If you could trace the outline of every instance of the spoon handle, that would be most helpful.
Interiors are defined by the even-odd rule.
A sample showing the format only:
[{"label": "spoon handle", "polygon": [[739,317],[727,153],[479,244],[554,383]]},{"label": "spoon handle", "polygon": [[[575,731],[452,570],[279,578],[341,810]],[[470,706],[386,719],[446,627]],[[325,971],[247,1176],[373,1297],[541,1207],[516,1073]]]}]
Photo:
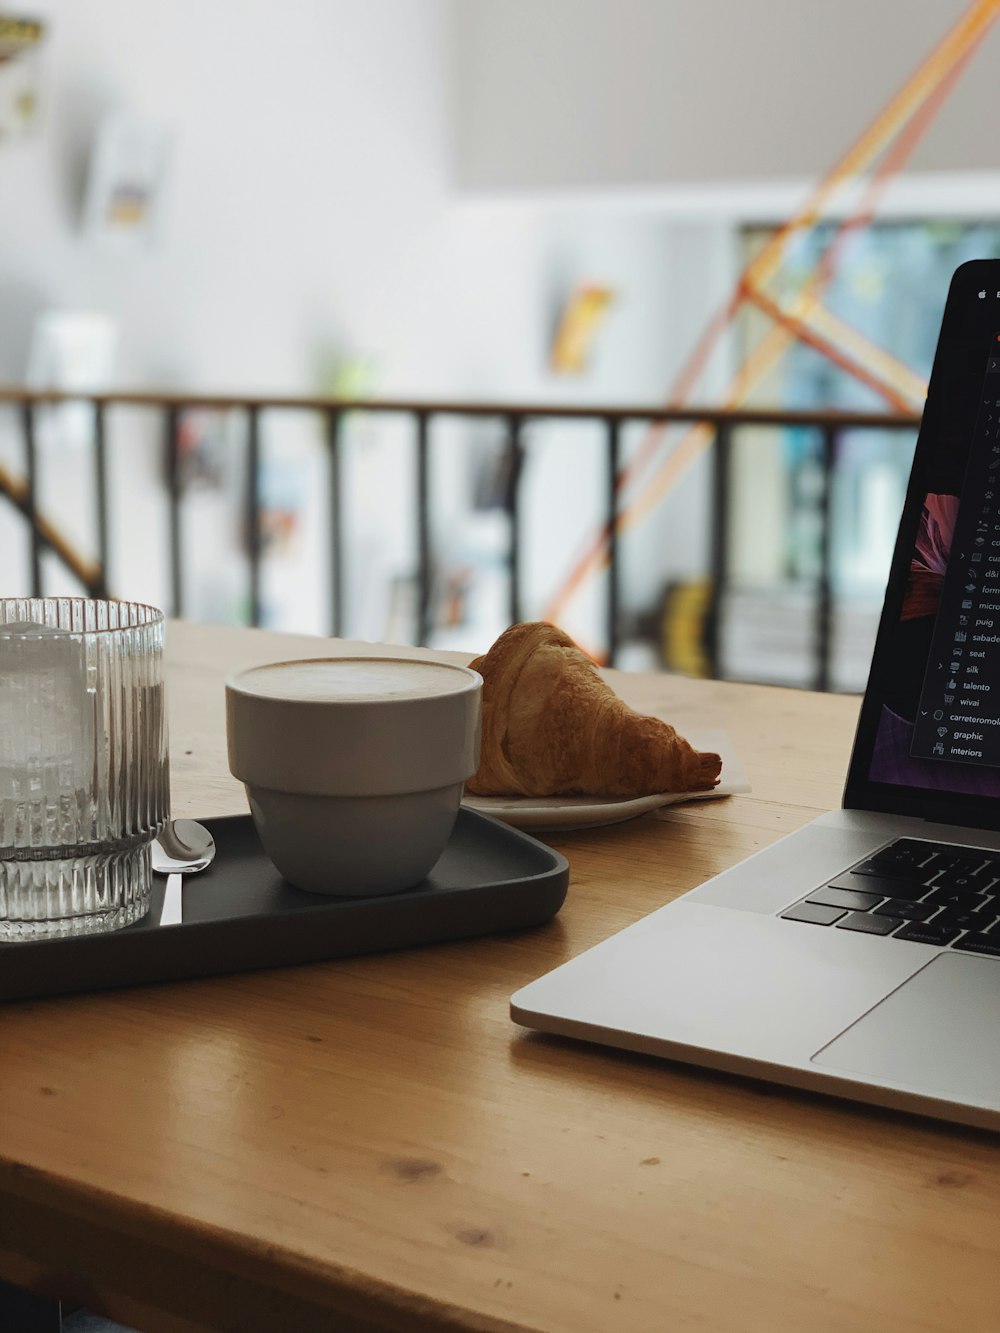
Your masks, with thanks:
[{"label": "spoon handle", "polygon": [[171,873],[167,878],[159,924],[161,926],[182,924],[182,875],[178,873]]}]

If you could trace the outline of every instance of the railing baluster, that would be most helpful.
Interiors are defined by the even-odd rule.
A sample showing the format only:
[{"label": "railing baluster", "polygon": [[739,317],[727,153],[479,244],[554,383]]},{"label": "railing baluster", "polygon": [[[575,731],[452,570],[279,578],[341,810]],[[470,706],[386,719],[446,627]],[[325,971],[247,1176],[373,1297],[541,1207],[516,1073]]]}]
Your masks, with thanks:
[{"label": "railing baluster", "polygon": [[171,615],[181,619],[184,609],[182,556],[181,489],[179,446],[180,413],[177,406],[169,406],[165,414],[165,441],[167,465],[168,512],[168,553],[170,576]]},{"label": "railing baluster", "polygon": [[605,421],[607,453],[606,458],[606,505],[608,541],[608,575],[606,617],[607,653],[609,665],[613,667],[616,660],[619,638],[620,581],[618,517],[618,478],[620,467],[620,445],[621,419],[608,417]]},{"label": "railing baluster", "polygon": [[814,688],[819,691],[829,691],[831,681],[832,624],[833,616],[832,567],[832,514],[833,484],[839,428],[828,423],[822,430],[822,458],[823,480],[820,502],[820,559],[817,583],[814,634]]},{"label": "railing baluster", "polygon": [[252,404],[247,406],[247,478],[246,523],[249,566],[249,620],[252,627],[260,626],[262,605],[261,592],[261,565],[262,541],[260,503],[260,457],[259,406]]},{"label": "railing baluster", "polygon": [[336,408],[326,413],[326,425],[328,468],[328,508],[330,587],[330,621],[331,635],[341,638],[343,631],[344,554],[343,550],[341,453],[343,413]]},{"label": "railing baluster", "polygon": [[430,636],[431,604],[431,528],[429,504],[429,415],[419,410],[416,415],[416,476],[418,568],[417,641],[420,646],[426,645]]},{"label": "railing baluster", "polygon": [[720,678],[722,669],[722,632],[726,586],[729,568],[729,512],[731,500],[730,473],[732,442],[732,429],[729,424],[717,423],[712,453],[709,568],[711,585],[706,616],[704,636],[709,675],[716,679]]},{"label": "railing baluster", "polygon": [[97,400],[94,404],[94,467],[95,489],[95,514],[98,556],[100,567],[100,581],[99,596],[108,597],[110,552],[108,478],[106,440],[106,409],[103,401]]},{"label": "railing baluster", "polygon": [[22,405],[22,430],[25,458],[25,472],[26,482],[24,511],[28,522],[30,586],[32,597],[42,597],[41,540],[37,520],[37,455],[34,404],[25,401]]},{"label": "railing baluster", "polygon": [[510,413],[506,418],[507,452],[507,468],[506,507],[509,523],[508,572],[509,587],[508,612],[511,625],[522,620],[521,598],[520,474],[523,460],[522,419],[518,414]]}]

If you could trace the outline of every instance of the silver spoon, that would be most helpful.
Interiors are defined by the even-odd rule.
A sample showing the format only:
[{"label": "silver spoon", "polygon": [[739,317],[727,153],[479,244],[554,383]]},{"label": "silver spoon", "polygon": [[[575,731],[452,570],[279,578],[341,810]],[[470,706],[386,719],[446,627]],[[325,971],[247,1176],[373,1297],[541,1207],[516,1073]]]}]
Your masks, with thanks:
[{"label": "silver spoon", "polygon": [[167,822],[152,844],[152,866],[154,873],[168,875],[159,926],[180,924],[182,920],[182,875],[197,873],[207,868],[214,860],[216,849],[212,835],[204,826],[193,820],[182,819]]}]

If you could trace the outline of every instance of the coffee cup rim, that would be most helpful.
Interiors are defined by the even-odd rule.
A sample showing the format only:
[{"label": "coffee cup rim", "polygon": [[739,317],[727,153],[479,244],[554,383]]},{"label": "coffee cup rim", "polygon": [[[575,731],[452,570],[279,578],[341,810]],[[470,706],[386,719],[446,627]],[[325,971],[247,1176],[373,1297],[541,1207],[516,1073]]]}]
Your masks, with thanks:
[{"label": "coffee cup rim", "polygon": [[225,689],[246,698],[272,704],[328,708],[332,706],[341,707],[400,706],[426,703],[427,695],[414,695],[395,698],[377,695],[355,698],[306,698],[259,693],[241,685],[242,681],[256,671],[320,663],[348,662],[355,663],[373,662],[428,666],[448,670],[465,677],[464,683],[454,689],[431,697],[442,698],[455,697],[479,688],[482,683],[482,675],[466,666],[441,661],[431,658],[401,656],[397,654],[346,653],[257,663],[229,674],[225,680]]}]

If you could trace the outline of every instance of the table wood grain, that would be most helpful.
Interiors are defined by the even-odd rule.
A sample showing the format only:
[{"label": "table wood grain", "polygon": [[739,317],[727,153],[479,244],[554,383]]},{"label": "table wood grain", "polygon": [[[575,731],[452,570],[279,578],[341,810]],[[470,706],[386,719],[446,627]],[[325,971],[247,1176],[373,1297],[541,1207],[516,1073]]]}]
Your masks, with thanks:
[{"label": "table wood grain", "polygon": [[[839,802],[857,711],[857,699],[752,686],[608,673],[618,691],[636,707],[665,712],[682,729],[721,728],[730,734],[753,784],[752,794],[676,807],[667,815],[550,839],[571,861],[570,895],[558,918],[536,931],[403,953],[88,996],[7,1005],[0,1009],[0,1278],[81,1303],[151,1333],[254,1333],[440,1329],[737,1333],[993,1333],[1000,1325],[1000,1142],[992,1135],[521,1031],[508,1020],[508,997],[516,988]],[[172,624],[168,649],[174,815],[207,816],[245,811],[243,792],[226,772],[222,683],[227,672],[250,663],[328,653],[329,640]]]}]

